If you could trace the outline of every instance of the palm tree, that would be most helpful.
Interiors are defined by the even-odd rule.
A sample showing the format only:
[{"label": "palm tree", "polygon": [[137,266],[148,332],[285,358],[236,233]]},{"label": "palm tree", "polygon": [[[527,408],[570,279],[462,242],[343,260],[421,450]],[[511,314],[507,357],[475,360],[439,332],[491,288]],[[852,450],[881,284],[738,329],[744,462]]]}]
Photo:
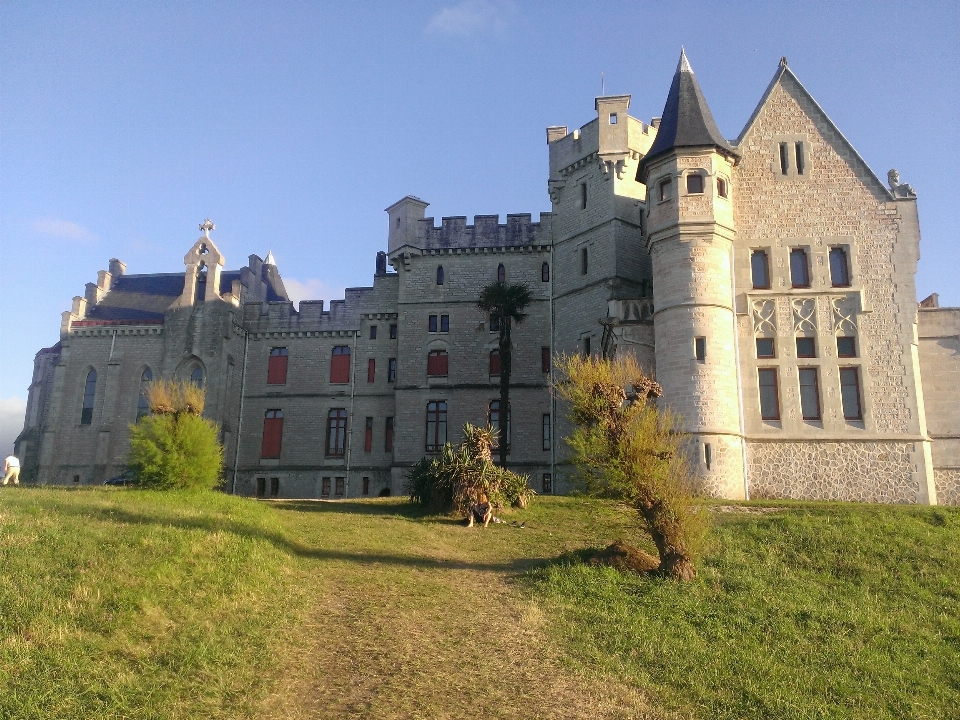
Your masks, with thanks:
[{"label": "palm tree", "polygon": [[513,323],[519,324],[527,317],[523,311],[532,299],[532,292],[525,283],[511,284],[497,282],[487,286],[482,290],[477,304],[478,308],[490,315],[491,323],[499,323],[500,383],[500,409],[499,414],[500,440],[498,444],[500,467],[506,467],[507,445],[506,430],[508,426],[509,410],[509,393],[511,369],[511,332]]}]

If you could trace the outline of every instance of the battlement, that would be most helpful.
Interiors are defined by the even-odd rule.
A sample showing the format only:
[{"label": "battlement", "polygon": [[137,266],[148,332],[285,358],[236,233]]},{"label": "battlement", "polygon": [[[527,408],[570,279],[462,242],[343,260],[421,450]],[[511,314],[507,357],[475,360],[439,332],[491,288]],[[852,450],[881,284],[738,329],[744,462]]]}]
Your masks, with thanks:
[{"label": "battlement", "polygon": [[440,225],[435,225],[435,218],[429,217],[420,219],[417,225],[415,240],[412,244],[421,249],[497,247],[512,247],[530,245],[549,245],[552,241],[552,213],[541,213],[539,221],[533,223],[531,213],[507,214],[505,223],[499,223],[499,215],[475,215],[473,225],[467,224],[467,216],[442,217]]}]

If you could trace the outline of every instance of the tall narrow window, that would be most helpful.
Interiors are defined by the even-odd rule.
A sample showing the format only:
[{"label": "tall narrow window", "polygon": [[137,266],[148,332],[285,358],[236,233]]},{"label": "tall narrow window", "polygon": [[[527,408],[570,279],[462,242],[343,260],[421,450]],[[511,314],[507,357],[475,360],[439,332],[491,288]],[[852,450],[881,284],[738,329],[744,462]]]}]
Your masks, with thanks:
[{"label": "tall narrow window", "polygon": [[370,479],[367,475],[362,478],[362,495],[368,496],[370,492]]},{"label": "tall narrow window", "polygon": [[268,363],[268,371],[267,384],[285,384],[286,380],[288,364],[288,351],[286,347],[271,348]]},{"label": "tall narrow window", "polygon": [[397,376],[397,358],[389,358],[388,363],[388,382],[396,382]]},{"label": "tall narrow window", "polygon": [[434,333],[438,331],[439,326],[438,319],[438,315],[428,315],[428,332]]},{"label": "tall narrow window", "polygon": [[551,449],[551,418],[550,414],[542,414],[542,448],[545,452]]},{"label": "tall narrow window", "polygon": [[347,410],[344,408],[335,408],[328,411],[327,433],[325,454],[329,457],[342,457],[345,453],[347,418]]},{"label": "tall narrow window", "polygon": [[704,451],[704,463],[708,471],[712,468],[712,447],[711,443],[704,443],[703,449]]},{"label": "tall narrow window", "polygon": [[282,440],[283,422],[283,411],[279,409],[270,409],[265,412],[263,426],[261,458],[275,459],[280,457]]},{"label": "tall narrow window", "polygon": [[501,357],[499,349],[495,350],[491,350],[489,354],[489,375],[499,375],[501,370]]},{"label": "tall narrow window", "polygon": [[375,383],[376,365],[376,360],[373,358],[368,358],[368,366],[367,383]]},{"label": "tall narrow window", "polygon": [[717,177],[717,191],[719,196],[724,198],[728,198],[728,186],[727,181],[723,178]]},{"label": "tall narrow window", "polygon": [[581,191],[581,208],[584,209],[587,207],[587,203],[588,193],[586,181],[580,185]]},{"label": "tall narrow window", "polygon": [[581,274],[585,276],[588,272],[589,261],[588,252],[588,248],[584,247],[585,248],[581,248]]},{"label": "tall narrow window", "polygon": [[436,285],[440,286],[444,285],[445,276],[444,274],[444,270],[442,265],[437,267],[436,274]]},{"label": "tall narrow window", "polygon": [[397,339],[398,335],[398,328],[397,324],[390,324],[389,329],[389,335],[390,339]]},{"label": "tall narrow window", "polygon": [[440,315],[440,332],[445,333],[449,332],[449,315]]},{"label": "tall narrow window", "polygon": [[702,194],[704,191],[704,179],[702,175],[695,173],[691,173],[686,176],[687,194]]},{"label": "tall narrow window", "polygon": [[858,357],[855,337],[841,337],[837,337],[837,355],[841,358],[851,358]]},{"label": "tall narrow window", "polygon": [[509,405],[506,415],[505,429],[501,427],[500,400],[494,400],[490,402],[488,412],[488,423],[499,433],[496,441],[494,447],[499,447],[501,441],[505,442],[509,449],[510,444],[511,422]]},{"label": "tall narrow window", "polygon": [[752,250],[751,257],[752,283],[754,289],[770,289],[770,278],[767,252],[764,250]]},{"label": "tall narrow window", "polygon": [[668,178],[661,181],[658,185],[658,190],[659,202],[667,201],[670,197],[672,180]]},{"label": "tall narrow window", "polygon": [[270,479],[270,496],[275,497],[279,497],[280,482],[280,478],[274,477]]},{"label": "tall narrow window", "polygon": [[335,497],[344,497],[345,493],[345,477],[335,477]]},{"label": "tall narrow window", "polygon": [[850,283],[846,249],[839,247],[834,247],[830,249],[829,258],[831,280],[833,287],[848,287]]},{"label": "tall narrow window", "polygon": [[591,357],[591,338],[588,336],[582,339],[582,343],[583,353],[584,357]]},{"label": "tall narrow window", "polygon": [[329,498],[331,491],[331,477],[323,477],[321,484],[321,497]]},{"label": "tall narrow window", "polygon": [[499,263],[497,270],[497,282],[501,283],[505,283],[505,267],[503,263]]},{"label": "tall narrow window", "polygon": [[764,420],[773,420],[775,421],[780,419],[778,390],[777,370],[772,368],[762,368],[758,370],[761,418]]},{"label": "tall narrow window", "polygon": [[550,282],[550,267],[548,262],[543,262],[541,268],[541,282]]},{"label": "tall narrow window", "polygon": [[489,328],[491,332],[499,332],[500,328],[500,316],[492,312],[489,317]]},{"label": "tall narrow window", "polygon": [[147,389],[148,385],[153,379],[152,372],[148,367],[142,372],[138,397],[137,416],[138,421],[142,417],[150,414],[150,404],[147,395]]},{"label": "tall narrow window", "polygon": [[549,346],[543,346],[541,349],[541,369],[542,373],[549,374],[551,370],[551,354]]},{"label": "tall narrow window", "polygon": [[779,145],[779,154],[781,175],[787,175],[789,170],[789,165],[788,144],[782,141]]},{"label": "tall narrow window", "polygon": [[394,425],[394,417],[387,417],[385,420],[385,425],[384,448],[385,452],[393,452]]},{"label": "tall narrow window", "polygon": [[805,172],[805,160],[802,142],[795,142],[795,156],[796,160],[797,174],[802,176]]},{"label": "tall narrow window", "polygon": [[264,497],[266,493],[266,478],[260,477],[256,479],[256,497]]},{"label": "tall narrow window", "polygon": [[616,113],[613,113],[609,114],[609,123],[612,125],[616,125],[618,122],[618,118]]},{"label": "tall narrow window", "polygon": [[330,383],[335,384],[345,384],[350,382],[350,367],[351,351],[350,346],[343,346],[335,346],[332,351],[331,360],[330,379]]},{"label": "tall narrow window", "polygon": [[807,254],[806,250],[797,248],[791,250],[790,257],[791,285],[795,288],[805,288],[810,286],[809,275],[809,268]]},{"label": "tall narrow window", "polygon": [[819,421],[821,417],[819,393],[817,372],[817,368],[799,368],[799,375],[801,410],[803,420]]},{"label": "tall narrow window", "polygon": [[860,395],[859,374],[857,368],[850,367],[848,368],[840,368],[840,377],[841,399],[843,412],[845,420],[862,420],[862,413]]},{"label": "tall narrow window", "polygon": [[371,325],[369,328],[369,340],[373,340],[377,339],[377,325]]},{"label": "tall narrow window", "polygon": [[372,453],[373,433],[373,417],[365,417],[364,453]]},{"label": "tall narrow window", "polygon": [[91,425],[93,416],[94,402],[96,394],[97,374],[96,370],[92,369],[88,372],[85,381],[80,423],[82,425]]},{"label": "tall narrow window", "polygon": [[198,365],[193,368],[191,372],[190,380],[193,384],[199,388],[203,388],[204,384],[204,373],[202,368]]},{"label": "tall narrow window", "polygon": [[432,401],[427,403],[426,430],[426,446],[425,448],[427,452],[437,452],[441,450],[447,439],[447,403],[444,401]]},{"label": "tall narrow window", "polygon": [[443,350],[436,350],[428,352],[427,375],[431,377],[446,377],[448,374],[448,353]]},{"label": "tall narrow window", "polygon": [[706,337],[695,337],[695,356],[698,363],[704,364],[706,361]]},{"label": "tall narrow window", "polygon": [[543,473],[542,476],[542,485],[541,485],[543,494],[550,494],[553,492],[552,479],[552,473]]}]

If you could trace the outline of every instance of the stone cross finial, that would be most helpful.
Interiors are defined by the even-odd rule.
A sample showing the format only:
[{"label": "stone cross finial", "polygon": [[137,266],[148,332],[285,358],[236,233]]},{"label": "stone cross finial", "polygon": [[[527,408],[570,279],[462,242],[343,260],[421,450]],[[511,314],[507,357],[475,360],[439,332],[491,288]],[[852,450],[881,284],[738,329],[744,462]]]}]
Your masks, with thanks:
[{"label": "stone cross finial", "polygon": [[205,238],[209,238],[209,232],[216,229],[215,225],[208,217],[203,223],[199,225],[199,229],[202,231]]}]

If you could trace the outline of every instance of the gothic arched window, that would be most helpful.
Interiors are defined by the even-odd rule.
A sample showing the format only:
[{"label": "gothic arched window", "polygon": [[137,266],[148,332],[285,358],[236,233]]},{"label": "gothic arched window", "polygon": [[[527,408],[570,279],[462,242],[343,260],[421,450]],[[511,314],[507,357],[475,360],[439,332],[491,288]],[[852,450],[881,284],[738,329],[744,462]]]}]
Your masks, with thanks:
[{"label": "gothic arched window", "polygon": [[199,388],[203,388],[204,384],[204,373],[202,368],[198,365],[193,368],[190,375],[190,381],[194,384]]},{"label": "gothic arched window", "polygon": [[499,263],[497,270],[497,282],[501,283],[505,283],[505,267],[503,263]]},{"label": "gothic arched window", "polygon": [[149,400],[147,396],[147,384],[153,380],[152,371],[147,367],[142,373],[140,381],[138,402],[137,409],[137,419],[150,414],[151,410]]},{"label": "gothic arched window", "polygon": [[436,276],[436,285],[444,285],[445,276],[444,269],[442,265],[437,267]]},{"label": "gothic arched window", "polygon": [[93,413],[95,396],[96,396],[97,373],[95,369],[91,369],[88,373],[86,378],[82,403],[82,408],[80,425],[91,425]]}]

